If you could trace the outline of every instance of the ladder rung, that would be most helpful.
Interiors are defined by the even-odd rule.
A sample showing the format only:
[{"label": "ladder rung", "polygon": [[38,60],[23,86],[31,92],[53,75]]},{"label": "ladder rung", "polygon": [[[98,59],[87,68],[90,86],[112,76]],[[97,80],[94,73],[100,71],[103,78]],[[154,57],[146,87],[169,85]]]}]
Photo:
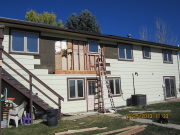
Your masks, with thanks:
[{"label": "ladder rung", "polygon": [[106,72],[104,71],[99,71],[102,72]]},{"label": "ladder rung", "polygon": [[108,76],[106,75],[100,75],[103,76]]},{"label": "ladder rung", "polygon": [[103,80],[100,81],[107,81],[107,79]]},{"label": "ladder rung", "polygon": [[100,62],[98,63],[102,63],[104,62]]},{"label": "ladder rung", "polygon": [[101,67],[105,67],[103,66],[98,66]]},{"label": "ladder rung", "polygon": [[101,84],[104,85],[110,85],[108,84]]}]

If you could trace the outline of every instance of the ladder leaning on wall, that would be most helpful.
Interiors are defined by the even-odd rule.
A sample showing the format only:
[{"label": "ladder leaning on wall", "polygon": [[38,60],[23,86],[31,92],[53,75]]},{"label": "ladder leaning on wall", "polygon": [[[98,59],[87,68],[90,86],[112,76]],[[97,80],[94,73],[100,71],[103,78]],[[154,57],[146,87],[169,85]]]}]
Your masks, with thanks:
[{"label": "ladder leaning on wall", "polygon": [[[111,90],[109,83],[109,82],[106,71],[104,63],[102,62],[100,58],[98,58],[98,69],[99,73],[98,76],[99,74],[100,89],[99,96],[101,99],[101,100],[99,99],[99,106],[100,110],[104,112],[105,114],[107,110],[110,109],[115,111],[116,113],[116,109],[115,107],[113,98]],[[110,99],[110,103],[109,101]]]}]

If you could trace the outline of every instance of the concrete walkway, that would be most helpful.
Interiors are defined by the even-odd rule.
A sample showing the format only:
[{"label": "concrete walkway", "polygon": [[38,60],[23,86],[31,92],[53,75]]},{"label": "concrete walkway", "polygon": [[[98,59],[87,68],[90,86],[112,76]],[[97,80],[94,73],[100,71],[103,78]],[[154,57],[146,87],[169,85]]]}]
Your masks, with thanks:
[{"label": "concrete walkway", "polygon": [[87,112],[85,113],[79,113],[71,114],[71,116],[63,116],[63,119],[61,120],[74,120],[79,119],[93,115],[97,115],[99,113],[97,112]]},{"label": "concrete walkway", "polygon": [[[169,124],[164,124],[151,121],[153,120],[147,119],[129,119],[129,120],[141,123],[148,124],[152,124],[164,127],[177,129],[180,130],[180,125],[168,123]],[[126,116],[121,117],[123,116],[119,114],[108,114],[107,116],[119,118],[124,119],[126,119]]]}]

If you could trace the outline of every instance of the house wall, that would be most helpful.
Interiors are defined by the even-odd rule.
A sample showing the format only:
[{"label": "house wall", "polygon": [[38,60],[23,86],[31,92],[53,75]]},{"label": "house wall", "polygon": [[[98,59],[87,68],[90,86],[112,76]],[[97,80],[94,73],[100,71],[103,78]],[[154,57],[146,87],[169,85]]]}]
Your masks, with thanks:
[{"label": "house wall", "polygon": [[[173,51],[173,64],[167,64],[163,63],[162,53],[162,49],[155,48],[151,48],[151,59],[143,59],[142,54],[142,46],[133,45],[133,54],[134,60],[133,62],[123,61],[118,61],[114,56],[111,58],[106,57],[106,63],[110,63],[110,66],[105,68],[107,71],[111,71],[111,75],[108,75],[108,77],[121,77],[121,86],[123,93],[123,98],[126,99],[130,97],[134,93],[133,86],[132,73],[138,72],[140,74],[134,77],[135,79],[135,88],[137,94],[147,94],[147,102],[155,101],[164,100],[163,90],[162,86],[163,82],[163,76],[175,76],[176,80],[176,89],[179,85],[179,78],[178,69],[177,56],[175,51]],[[62,113],[65,113],[87,111],[87,97],[86,95],[87,93],[85,89],[85,93],[85,100],[73,101],[67,101],[67,78],[82,78],[93,77],[97,77],[96,75],[80,74],[71,75],[59,74],[48,74],[48,67],[41,69],[35,69],[39,64],[39,67],[42,66],[42,59],[40,58],[28,55],[19,55],[11,54],[15,59],[28,69],[46,84],[59,94],[64,98],[64,103],[62,100]],[[7,26],[4,31],[4,40],[3,42],[4,50],[8,52],[9,50],[9,29]],[[30,77],[16,65],[6,57],[3,55],[4,60],[28,79]],[[34,83],[48,95],[57,102],[58,102],[57,96],[55,96],[45,88],[33,79],[33,83]],[[48,103],[51,107],[58,108],[55,104],[45,97],[39,92],[33,89],[33,93],[38,93],[38,96]],[[115,105],[118,106],[126,105],[126,102],[122,98],[122,96],[118,97],[114,97]],[[4,64],[3,68],[13,75],[17,79],[22,83],[29,88],[29,84],[9,70]],[[57,34],[43,33],[42,31],[41,36],[47,36],[58,37]],[[62,35],[58,35],[63,39]],[[84,40],[84,38],[76,38],[80,39]],[[105,56],[106,54],[106,48],[105,50]],[[85,87],[86,89],[86,81],[85,83]],[[179,97],[179,94],[176,96]],[[112,50],[115,51],[115,49]]]},{"label": "house wall", "polygon": [[[133,80],[132,73],[138,72],[138,76],[134,75],[134,80],[135,90],[136,94],[146,94],[147,96],[147,102],[155,102],[160,100],[164,100],[164,94],[162,84],[164,83],[163,80],[163,76],[175,76],[176,84],[177,97],[180,97],[180,95],[177,89],[179,88],[179,82],[178,63],[179,59],[178,61],[177,52],[172,50],[173,64],[171,64],[163,63],[162,50],[163,49],[155,48],[150,48],[151,50],[151,59],[143,59],[142,52],[142,46],[134,45],[133,46],[133,57],[134,61],[133,62],[127,61],[119,61],[115,59],[106,58],[106,63],[110,63],[110,67],[106,67],[106,70],[111,71],[111,75],[109,75],[109,77],[114,76],[121,77],[121,86],[123,94],[123,98],[125,99],[130,98],[131,95],[134,94],[133,85]],[[125,104],[124,101],[120,103],[122,104],[120,105]]]}]

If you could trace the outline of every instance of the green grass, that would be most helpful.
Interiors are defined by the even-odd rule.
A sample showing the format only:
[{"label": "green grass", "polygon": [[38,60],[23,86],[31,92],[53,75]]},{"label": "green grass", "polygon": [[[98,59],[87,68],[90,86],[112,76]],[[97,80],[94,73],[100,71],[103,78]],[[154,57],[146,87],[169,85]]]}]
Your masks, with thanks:
[{"label": "green grass", "polygon": [[[171,110],[171,112],[164,112],[161,114],[168,114],[168,117],[169,123],[180,124],[180,102],[178,101],[174,102],[169,102],[159,103],[146,106],[149,108],[153,108],[153,110]],[[133,108],[122,110],[118,110],[118,113],[121,114],[125,115],[128,114],[133,113],[128,111],[147,111],[146,108],[142,108],[134,107]],[[153,117],[152,120],[157,120],[156,115],[156,114],[160,114],[160,112],[156,112],[152,113],[149,112],[145,112],[145,114],[152,114]]]},{"label": "green grass", "polygon": [[136,134],[137,135],[180,135],[180,130],[178,130],[170,128],[163,127],[151,124],[147,124],[149,125],[145,128],[145,130]]},{"label": "green grass", "polygon": [[[31,125],[22,126],[18,126],[18,128],[13,127],[8,129],[9,128],[2,129],[2,135],[41,135],[53,135],[56,133],[57,133],[69,130],[74,130],[87,128],[98,127],[100,128],[107,127],[107,129],[103,130],[90,131],[81,133],[78,133],[78,135],[90,134],[88,135],[100,133],[123,128],[130,126],[137,125],[142,125],[141,123],[137,123],[129,120],[124,120],[119,118],[115,118],[107,116],[101,115],[97,115],[95,116],[90,116],[85,118],[79,119],[75,121],[71,120],[63,120],[59,121],[58,126],[50,127],[42,123]],[[85,122],[85,124],[81,125],[78,123],[82,123],[80,122]]]},{"label": "green grass", "polygon": [[[91,116],[73,121],[74,120],[61,120],[58,122],[58,126],[50,127],[42,123],[32,125],[20,126],[17,128],[14,127],[10,128],[1,129],[1,131],[2,135],[53,135],[56,133],[62,132],[70,130],[74,130],[88,128],[97,127],[101,128],[106,127],[108,128],[103,130],[90,131],[81,133],[77,133],[77,135],[90,135],[114,130],[136,125],[142,125],[142,123],[138,123],[127,119],[122,119],[114,117],[111,117],[103,115],[94,115],[96,116]],[[166,103],[161,103],[150,105],[149,104],[148,108],[153,108],[153,110],[170,110],[173,112],[168,113],[169,115],[169,120],[171,123],[180,124],[180,102],[168,102]],[[172,129],[158,126],[149,124],[148,125],[143,132],[137,133],[139,135],[147,135],[151,134],[156,135],[166,135],[173,134],[175,135],[180,134],[180,130]],[[124,110],[119,110],[118,113],[123,114],[127,114],[131,113],[128,111],[133,111],[137,110],[142,111],[147,109],[143,108],[136,108],[138,107]],[[78,123],[82,123],[83,122],[85,123],[82,125]],[[113,133],[116,134],[118,133]]]}]

